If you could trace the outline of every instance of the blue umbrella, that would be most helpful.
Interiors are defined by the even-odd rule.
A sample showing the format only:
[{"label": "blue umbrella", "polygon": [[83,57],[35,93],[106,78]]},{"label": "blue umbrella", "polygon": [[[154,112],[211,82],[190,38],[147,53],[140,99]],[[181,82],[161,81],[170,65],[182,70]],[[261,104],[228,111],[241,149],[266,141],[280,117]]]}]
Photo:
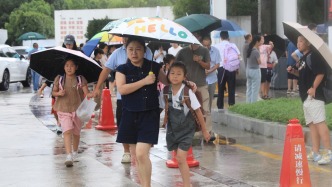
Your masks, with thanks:
[{"label": "blue umbrella", "polygon": [[247,32],[245,31],[238,25],[234,22],[229,20],[225,20],[223,19],[221,20],[222,26],[215,30],[218,31],[220,31],[219,32],[215,32],[214,38],[220,38],[220,33],[222,31],[228,31],[229,36],[232,37],[238,37],[243,36],[247,34]]},{"label": "blue umbrella", "polygon": [[94,51],[100,40],[100,38],[98,39],[97,37],[96,39],[92,39],[87,42],[83,47],[82,50],[85,55],[89,57],[89,55],[90,57],[93,51]]}]

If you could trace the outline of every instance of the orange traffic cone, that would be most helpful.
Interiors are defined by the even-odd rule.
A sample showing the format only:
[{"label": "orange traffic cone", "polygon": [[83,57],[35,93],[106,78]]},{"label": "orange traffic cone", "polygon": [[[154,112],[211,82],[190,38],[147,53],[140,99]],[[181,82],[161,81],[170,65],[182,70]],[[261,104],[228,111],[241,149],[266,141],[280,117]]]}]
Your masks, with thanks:
[{"label": "orange traffic cone", "polygon": [[99,118],[99,123],[95,128],[99,130],[114,130],[118,128],[114,122],[114,116],[112,107],[112,103],[111,99],[110,90],[106,88],[104,88],[102,93],[101,110]]},{"label": "orange traffic cone", "polygon": [[[186,158],[188,166],[190,167],[194,167],[199,166],[199,161],[195,160],[194,157],[192,150],[192,147],[190,147],[187,154],[187,158]],[[167,160],[166,162],[166,166],[170,168],[178,168],[178,162],[176,158],[176,151],[172,151],[172,158],[171,160]]]},{"label": "orange traffic cone", "polygon": [[290,120],[287,126],[284,148],[280,178],[280,187],[311,187],[310,175],[308,165],[307,157],[302,129],[302,127],[299,123],[299,119],[294,119]]}]

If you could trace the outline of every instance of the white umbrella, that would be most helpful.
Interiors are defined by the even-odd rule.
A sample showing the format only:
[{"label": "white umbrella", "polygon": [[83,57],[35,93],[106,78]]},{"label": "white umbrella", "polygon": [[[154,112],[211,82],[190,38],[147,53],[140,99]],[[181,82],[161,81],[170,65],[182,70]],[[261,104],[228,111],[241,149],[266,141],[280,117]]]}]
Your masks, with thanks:
[{"label": "white umbrella", "polygon": [[197,44],[201,44],[192,33],[184,27],[170,20],[158,17],[141,17],[143,18],[138,18],[123,22],[109,32],[110,33],[115,35],[119,35],[124,37],[133,36],[137,36],[141,37],[145,40],[151,41],[172,42],[180,43]]},{"label": "white umbrella", "polygon": [[283,22],[284,29],[284,33],[288,39],[296,45],[298,36],[302,36],[308,40],[312,45],[314,49],[312,50],[315,50],[321,55],[328,65],[332,68],[332,54],[329,48],[325,42],[315,33],[306,27],[297,23],[287,22]]}]

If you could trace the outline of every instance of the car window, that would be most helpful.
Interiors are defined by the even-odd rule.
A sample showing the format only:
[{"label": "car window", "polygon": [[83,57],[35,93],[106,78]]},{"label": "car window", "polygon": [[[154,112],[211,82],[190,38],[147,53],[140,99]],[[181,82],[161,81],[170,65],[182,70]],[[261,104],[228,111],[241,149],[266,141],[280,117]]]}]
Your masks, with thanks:
[{"label": "car window", "polygon": [[0,49],[0,57],[6,57],[6,56],[3,51],[4,50]]},{"label": "car window", "polygon": [[15,50],[11,48],[7,48],[6,54],[8,57],[15,58],[19,58],[20,56]]}]

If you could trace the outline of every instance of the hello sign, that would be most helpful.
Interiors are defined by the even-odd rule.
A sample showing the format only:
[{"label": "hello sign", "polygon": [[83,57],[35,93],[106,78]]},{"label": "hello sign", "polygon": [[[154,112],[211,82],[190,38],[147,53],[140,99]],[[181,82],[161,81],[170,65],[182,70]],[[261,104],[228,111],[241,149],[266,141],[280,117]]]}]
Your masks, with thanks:
[{"label": "hello sign", "polygon": [[138,18],[127,22],[127,27],[129,27],[133,26],[134,28],[134,34],[139,35],[139,34],[150,33],[152,34],[157,32],[161,32],[175,36],[177,36],[183,39],[187,39],[188,35],[185,31],[181,30],[182,26],[168,20],[160,18],[148,18],[144,19],[142,18]]}]

